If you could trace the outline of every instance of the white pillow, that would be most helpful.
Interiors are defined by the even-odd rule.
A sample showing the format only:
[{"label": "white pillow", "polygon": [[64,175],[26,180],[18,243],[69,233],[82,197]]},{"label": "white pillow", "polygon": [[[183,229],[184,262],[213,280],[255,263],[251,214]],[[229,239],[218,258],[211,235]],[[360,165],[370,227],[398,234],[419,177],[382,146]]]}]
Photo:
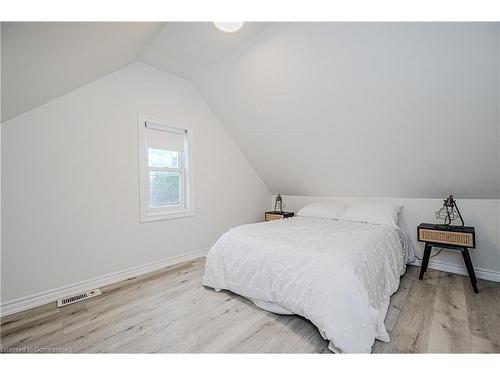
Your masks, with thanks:
[{"label": "white pillow", "polygon": [[324,201],[326,202],[310,203],[308,204],[297,212],[296,216],[308,217],[312,217],[334,219],[339,219],[343,212],[345,208],[345,203],[336,201]]},{"label": "white pillow", "polygon": [[398,229],[398,216],[402,206],[396,203],[379,201],[354,201],[348,204],[346,209],[340,218],[342,220],[371,223],[374,224],[381,224],[393,227]]}]

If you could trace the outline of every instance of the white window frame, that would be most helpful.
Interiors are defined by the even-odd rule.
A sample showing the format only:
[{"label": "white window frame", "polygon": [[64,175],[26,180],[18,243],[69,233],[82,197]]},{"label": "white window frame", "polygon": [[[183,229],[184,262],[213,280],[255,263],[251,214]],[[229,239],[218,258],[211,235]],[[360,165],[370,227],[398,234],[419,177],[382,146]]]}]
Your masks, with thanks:
[{"label": "white window frame", "polygon": [[[140,216],[141,222],[146,222],[184,217],[194,216],[194,207],[192,193],[192,130],[170,125],[163,121],[142,114],[138,114],[139,174]],[[148,162],[148,151],[146,145],[146,128],[184,135],[184,151],[179,161],[179,168],[159,167],[149,167]],[[180,172],[181,177],[180,181],[180,205],[152,208],[149,207],[149,171],[173,171]]]}]

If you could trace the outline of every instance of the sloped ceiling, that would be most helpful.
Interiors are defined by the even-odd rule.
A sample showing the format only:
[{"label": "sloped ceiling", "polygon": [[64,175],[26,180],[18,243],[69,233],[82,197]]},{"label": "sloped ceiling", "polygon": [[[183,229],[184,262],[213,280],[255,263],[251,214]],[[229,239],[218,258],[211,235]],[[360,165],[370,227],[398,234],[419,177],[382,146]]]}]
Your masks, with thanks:
[{"label": "sloped ceiling", "polygon": [[164,23],[67,23],[47,22],[7,23],[3,22],[2,30],[2,122],[7,120],[67,93],[81,86],[116,70],[136,60],[139,56],[150,44],[163,27]]},{"label": "sloped ceiling", "polygon": [[116,70],[134,61],[141,61],[186,79],[191,80],[208,67],[230,55],[260,32],[269,27],[271,23],[247,23],[240,31],[230,34],[222,32],[209,22],[197,23],[181,23],[99,22],[69,23],[45,22],[7,23],[3,22],[2,30],[2,122],[10,119]]},{"label": "sloped ceiling", "polygon": [[460,198],[500,198],[499,89],[500,49],[499,26],[494,23],[247,23],[238,33],[226,34],[215,29],[211,23],[128,24],[6,24],[2,30],[2,101],[5,119],[21,113],[101,76],[135,59],[188,79],[196,86],[272,192],[303,195],[369,196],[440,198],[452,192]]},{"label": "sloped ceiling", "polygon": [[499,99],[499,33],[497,24],[451,23],[388,24],[380,23],[296,23],[273,25],[236,53],[207,70],[200,78],[195,78],[195,84],[273,193],[312,195],[439,198],[454,192],[459,198],[500,198],[500,157],[498,105]]},{"label": "sloped ceiling", "polygon": [[226,33],[219,30],[210,22],[187,23],[178,22],[167,24],[149,48],[145,50],[140,59],[143,62],[177,75],[188,80],[192,80],[208,68],[230,55],[239,48],[243,46],[258,34],[269,27],[271,23],[246,23],[242,29],[234,33]]}]

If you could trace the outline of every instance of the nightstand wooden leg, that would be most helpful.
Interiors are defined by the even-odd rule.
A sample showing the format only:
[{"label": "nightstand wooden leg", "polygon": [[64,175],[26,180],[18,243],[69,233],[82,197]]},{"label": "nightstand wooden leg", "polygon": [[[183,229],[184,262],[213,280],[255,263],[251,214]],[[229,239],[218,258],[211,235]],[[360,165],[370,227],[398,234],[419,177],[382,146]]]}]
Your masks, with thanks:
[{"label": "nightstand wooden leg", "polygon": [[462,255],[471,281],[472,287],[475,293],[479,293],[477,286],[477,280],[471,259],[467,248],[462,249]]},{"label": "nightstand wooden leg", "polygon": [[423,256],[420,272],[419,279],[422,280],[423,278],[424,273],[426,272],[432,248],[432,246],[426,243]]}]

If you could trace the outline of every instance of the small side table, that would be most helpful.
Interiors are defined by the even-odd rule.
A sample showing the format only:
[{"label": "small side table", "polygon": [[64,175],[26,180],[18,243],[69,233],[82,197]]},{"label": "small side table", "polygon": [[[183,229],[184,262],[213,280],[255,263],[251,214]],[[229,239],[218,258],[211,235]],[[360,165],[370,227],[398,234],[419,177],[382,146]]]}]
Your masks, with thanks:
[{"label": "small side table", "polygon": [[266,221],[289,218],[294,216],[294,213],[292,212],[269,211],[267,212],[265,212],[265,221]]},{"label": "small side table", "polygon": [[448,226],[425,223],[421,223],[417,228],[418,237],[418,241],[425,242],[425,246],[423,258],[420,271],[419,279],[422,280],[428,266],[432,247],[437,247],[461,251],[474,292],[479,293],[477,286],[477,279],[475,275],[474,269],[468,249],[475,249],[475,231],[474,227],[466,226]]}]

